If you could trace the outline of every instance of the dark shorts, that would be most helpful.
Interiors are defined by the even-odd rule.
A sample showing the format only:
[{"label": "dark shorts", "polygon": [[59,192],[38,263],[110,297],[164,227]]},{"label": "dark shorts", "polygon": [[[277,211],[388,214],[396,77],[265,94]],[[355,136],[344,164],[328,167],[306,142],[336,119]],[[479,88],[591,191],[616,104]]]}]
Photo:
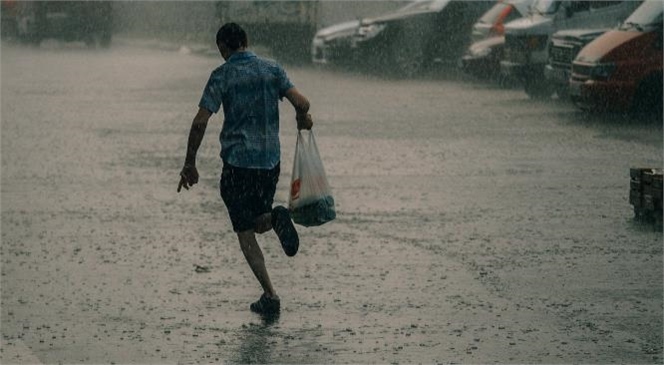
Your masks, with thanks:
[{"label": "dark shorts", "polygon": [[270,170],[241,168],[224,164],[221,177],[220,186],[220,190],[221,196],[226,206],[235,232],[241,232],[254,229],[257,217],[271,211],[277,184],[280,172],[280,164]]}]

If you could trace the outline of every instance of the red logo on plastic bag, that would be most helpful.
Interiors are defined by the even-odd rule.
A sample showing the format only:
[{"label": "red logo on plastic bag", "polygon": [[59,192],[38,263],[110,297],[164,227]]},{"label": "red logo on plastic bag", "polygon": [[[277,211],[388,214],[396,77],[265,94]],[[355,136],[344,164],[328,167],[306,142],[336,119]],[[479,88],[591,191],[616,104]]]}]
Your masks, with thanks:
[{"label": "red logo on plastic bag", "polygon": [[301,180],[299,179],[295,179],[297,180],[292,181],[291,186],[291,199],[294,200],[298,199],[299,197],[301,185]]}]

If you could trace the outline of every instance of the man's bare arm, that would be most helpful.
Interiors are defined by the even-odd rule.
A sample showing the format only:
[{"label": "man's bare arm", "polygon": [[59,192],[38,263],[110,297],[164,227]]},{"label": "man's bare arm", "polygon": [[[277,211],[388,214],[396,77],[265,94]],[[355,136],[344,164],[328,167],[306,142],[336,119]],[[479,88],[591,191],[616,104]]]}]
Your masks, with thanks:
[{"label": "man's bare arm", "polygon": [[200,108],[193,120],[188,140],[187,151],[184,166],[180,174],[181,179],[180,180],[177,191],[180,192],[182,187],[188,190],[192,186],[198,182],[198,172],[196,168],[196,154],[202,142],[209,119],[213,113],[204,108]]},{"label": "man's bare arm", "polygon": [[189,165],[196,166],[196,156],[198,149],[201,145],[208,122],[211,116],[211,112],[204,108],[200,108],[193,120],[189,136],[186,156],[185,161],[185,165]]},{"label": "man's bare arm", "polygon": [[294,87],[286,91],[285,96],[293,106],[295,108],[296,114],[297,125],[298,129],[311,129],[313,125],[313,122],[310,114],[308,113],[310,106],[309,100],[303,95]]}]

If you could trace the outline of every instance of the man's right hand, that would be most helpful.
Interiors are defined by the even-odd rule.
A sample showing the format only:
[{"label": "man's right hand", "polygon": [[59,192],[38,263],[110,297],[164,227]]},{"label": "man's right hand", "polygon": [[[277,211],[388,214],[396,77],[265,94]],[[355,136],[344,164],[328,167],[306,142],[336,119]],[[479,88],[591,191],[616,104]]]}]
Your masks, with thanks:
[{"label": "man's right hand", "polygon": [[198,182],[199,176],[198,172],[195,166],[191,165],[185,165],[182,170],[180,174],[181,179],[180,180],[177,191],[179,193],[183,186],[187,190],[192,186]]}]

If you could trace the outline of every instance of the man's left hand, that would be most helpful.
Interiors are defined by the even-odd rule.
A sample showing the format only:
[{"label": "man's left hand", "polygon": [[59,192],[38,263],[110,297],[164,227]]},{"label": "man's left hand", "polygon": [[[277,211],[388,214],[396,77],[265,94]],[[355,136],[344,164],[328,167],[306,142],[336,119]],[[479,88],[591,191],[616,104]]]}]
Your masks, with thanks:
[{"label": "man's left hand", "polygon": [[298,130],[300,130],[304,129],[309,130],[313,127],[313,123],[312,119],[311,114],[307,113],[305,114],[300,114],[296,115],[297,126]]}]

